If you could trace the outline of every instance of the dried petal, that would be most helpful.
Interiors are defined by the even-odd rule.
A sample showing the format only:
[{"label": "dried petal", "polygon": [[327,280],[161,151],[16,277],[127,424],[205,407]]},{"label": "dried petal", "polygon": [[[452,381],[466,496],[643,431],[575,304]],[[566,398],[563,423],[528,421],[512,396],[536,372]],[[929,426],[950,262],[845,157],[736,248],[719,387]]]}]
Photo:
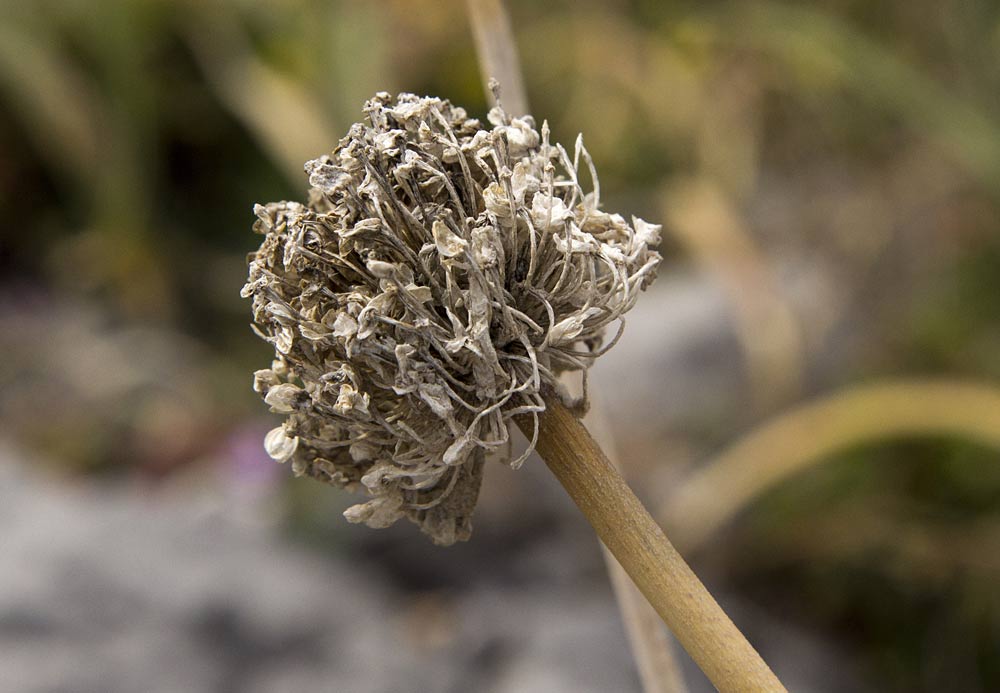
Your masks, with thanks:
[{"label": "dried petal", "polygon": [[454,257],[461,254],[467,247],[467,242],[449,229],[447,225],[436,219],[432,226],[432,230],[436,245],[440,254],[446,257]]},{"label": "dried petal", "polygon": [[280,426],[269,431],[264,440],[264,446],[267,453],[271,458],[281,463],[285,462],[293,456],[298,447],[299,441],[298,437],[289,437],[286,432],[284,426]]},{"label": "dried petal", "polygon": [[291,413],[308,399],[307,393],[300,388],[292,384],[284,383],[270,388],[267,392],[264,399],[267,404],[271,407],[271,411],[277,413]]},{"label": "dried petal", "polygon": [[379,529],[389,527],[404,515],[402,508],[403,502],[402,498],[398,496],[380,496],[366,503],[352,506],[344,511],[343,515],[351,523],[363,523],[372,528]]},{"label": "dried petal", "polygon": [[271,388],[280,383],[280,380],[275,372],[269,369],[255,371],[253,388],[258,394],[266,395]]}]

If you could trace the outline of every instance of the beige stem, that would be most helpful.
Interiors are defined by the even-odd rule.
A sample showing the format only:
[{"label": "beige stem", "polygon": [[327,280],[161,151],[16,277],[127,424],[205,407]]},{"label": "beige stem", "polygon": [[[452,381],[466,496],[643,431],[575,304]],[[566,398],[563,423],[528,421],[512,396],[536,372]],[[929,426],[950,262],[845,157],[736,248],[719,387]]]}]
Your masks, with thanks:
[{"label": "beige stem", "polygon": [[[667,631],[660,617],[611,553],[604,546],[603,553],[613,588],[621,613],[623,622],[640,677],[643,693],[689,693],[677,655],[675,640]],[[591,392],[589,412],[583,422],[614,467],[621,472],[621,465],[608,419],[603,413],[598,398]]]},{"label": "beige stem", "polygon": [[491,79],[496,79],[500,86],[503,105],[506,112],[515,117],[525,116],[528,112],[528,106],[517,49],[511,28],[510,21],[502,0],[466,0],[478,54],[483,86],[487,91],[487,99],[494,100],[489,85]]},{"label": "beige stem", "polygon": [[[673,546],[580,422],[554,396],[546,397],[547,410],[539,416],[538,452],[600,537],[693,659],[722,693],[738,692],[785,691],[781,683],[719,606]],[[522,417],[517,423],[530,434],[533,422]]]},{"label": "beige stem", "polygon": [[618,562],[605,547],[604,553],[609,574],[629,641],[637,666],[644,693],[689,693],[678,659],[674,653],[676,645],[661,619]]}]

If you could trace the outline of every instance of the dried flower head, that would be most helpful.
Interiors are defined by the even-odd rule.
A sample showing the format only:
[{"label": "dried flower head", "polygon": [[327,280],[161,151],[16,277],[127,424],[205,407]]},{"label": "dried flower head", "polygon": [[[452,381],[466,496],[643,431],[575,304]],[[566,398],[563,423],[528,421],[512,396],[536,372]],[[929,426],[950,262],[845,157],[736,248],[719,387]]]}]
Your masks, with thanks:
[{"label": "dried flower head", "polygon": [[[543,391],[555,389],[560,372],[585,369],[620,336],[622,317],[656,273],[659,226],[600,211],[597,175],[579,137],[572,156],[560,145],[550,143],[547,123],[537,132],[531,117],[510,119],[499,107],[489,113],[490,129],[443,99],[381,93],[365,105],[369,123],[354,125],[332,154],[306,163],[310,186],[308,204],[284,202],[256,206],[255,230],[266,237],[252,257],[243,297],[252,297],[255,328],[277,350],[272,368],[256,372],[254,386],[274,412],[288,415],[284,424],[269,433],[264,443],[272,458],[292,461],[295,472],[371,495],[371,499],[344,512],[348,520],[384,528],[406,515],[441,545],[468,538],[486,451],[509,455],[508,421],[515,415],[535,416],[544,409]],[[594,191],[585,193],[580,181],[581,160],[589,172]],[[602,347],[606,326],[618,322],[617,336]],[[531,448],[511,465],[519,466]]]}]

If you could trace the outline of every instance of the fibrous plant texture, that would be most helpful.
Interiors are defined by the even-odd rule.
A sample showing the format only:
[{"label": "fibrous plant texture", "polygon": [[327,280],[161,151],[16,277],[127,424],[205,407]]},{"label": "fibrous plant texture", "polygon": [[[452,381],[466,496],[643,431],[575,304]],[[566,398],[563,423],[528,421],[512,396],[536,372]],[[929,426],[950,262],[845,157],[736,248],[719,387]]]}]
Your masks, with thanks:
[{"label": "fibrous plant texture", "polygon": [[[252,257],[244,297],[252,297],[255,328],[277,351],[271,368],[256,372],[254,387],[286,421],[268,434],[264,445],[275,460],[292,462],[294,471],[348,489],[365,491],[371,499],[344,512],[348,520],[384,528],[405,515],[441,545],[468,538],[486,452],[510,457],[508,425],[513,416],[535,416],[546,407],[541,393],[555,391],[560,373],[585,370],[621,335],[622,317],[656,274],[659,226],[600,211],[599,186],[592,161],[578,138],[572,155],[549,139],[547,123],[538,132],[531,117],[511,118],[498,107],[489,112],[489,128],[443,99],[380,93],[365,105],[368,122],[355,124],[331,154],[306,163],[310,186],[308,203],[282,202],[256,206],[255,230],[266,237]],[[581,185],[581,162],[590,179],[589,193]],[[617,325],[615,337],[604,341],[607,326]]]}]

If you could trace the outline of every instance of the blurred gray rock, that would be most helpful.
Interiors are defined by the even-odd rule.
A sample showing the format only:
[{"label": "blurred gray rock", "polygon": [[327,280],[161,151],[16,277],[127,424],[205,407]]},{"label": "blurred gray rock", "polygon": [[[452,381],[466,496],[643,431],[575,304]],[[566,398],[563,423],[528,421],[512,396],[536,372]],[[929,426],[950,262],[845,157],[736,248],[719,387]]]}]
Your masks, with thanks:
[{"label": "blurred gray rock", "polygon": [[522,692],[635,691],[638,686],[611,593],[592,579],[504,584],[471,576],[469,589],[409,593],[394,586],[369,563],[351,556],[322,558],[279,535],[264,503],[253,514],[207,492],[177,488],[153,494],[134,488],[66,485],[32,476],[6,447],[0,455],[0,690],[28,693],[196,693],[324,691],[348,692],[469,691]]}]

